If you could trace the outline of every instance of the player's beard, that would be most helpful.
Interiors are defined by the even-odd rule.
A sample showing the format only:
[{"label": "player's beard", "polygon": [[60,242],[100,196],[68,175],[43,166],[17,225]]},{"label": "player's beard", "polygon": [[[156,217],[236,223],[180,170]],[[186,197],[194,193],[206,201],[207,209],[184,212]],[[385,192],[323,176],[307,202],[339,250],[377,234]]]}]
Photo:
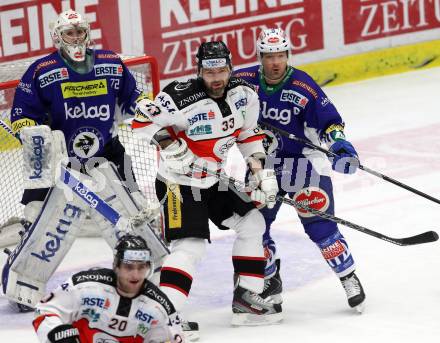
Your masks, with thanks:
[{"label": "player's beard", "polygon": [[205,84],[205,87],[206,85],[208,95],[214,98],[219,98],[223,96],[226,86],[226,82],[223,80],[216,80],[218,81],[213,81],[208,84]]}]

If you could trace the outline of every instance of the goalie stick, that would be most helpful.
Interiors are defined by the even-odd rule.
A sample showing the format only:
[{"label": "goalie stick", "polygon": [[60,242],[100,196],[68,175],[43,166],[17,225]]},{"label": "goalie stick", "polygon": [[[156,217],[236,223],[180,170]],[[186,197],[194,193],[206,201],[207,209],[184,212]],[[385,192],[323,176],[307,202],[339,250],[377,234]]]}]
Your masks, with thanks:
[{"label": "goalie stick", "polygon": [[[440,200],[416,189],[412,187],[402,183],[392,178],[371,169],[359,163],[359,169],[371,174],[384,180],[407,190],[413,193],[423,197],[440,205]],[[283,136],[295,141],[299,142],[310,148],[324,153],[329,157],[334,157],[338,155],[330,151],[312,143],[304,138],[298,137],[284,130],[267,123],[261,123],[262,126],[267,128],[282,135]]]},{"label": "goalie stick", "polygon": [[[437,241],[439,238],[438,234],[434,231],[429,231],[413,236],[401,238],[393,238],[372,230],[324,212],[314,209],[296,201],[277,195],[276,200],[296,208],[308,211],[319,217],[330,220],[334,222],[348,227],[369,235],[400,246],[407,246],[428,243]],[[240,181],[221,172],[207,169],[193,164],[192,169],[199,172],[203,172],[216,177],[226,183],[231,185],[240,191],[245,191],[247,186],[244,182]]]},{"label": "goalie stick", "polygon": [[[82,200],[90,207],[94,209],[106,219],[114,226],[125,223],[123,222],[127,219],[122,216],[99,196],[88,188],[85,184],[81,182],[63,165],[61,165],[60,181],[67,186]],[[150,248],[154,256],[163,257],[169,254],[169,250],[160,237],[158,237],[149,224],[145,223],[146,228],[145,231],[148,237],[147,241],[156,240],[158,244],[150,244]],[[131,217],[128,222],[132,222]],[[136,215],[132,218],[136,219]]]}]

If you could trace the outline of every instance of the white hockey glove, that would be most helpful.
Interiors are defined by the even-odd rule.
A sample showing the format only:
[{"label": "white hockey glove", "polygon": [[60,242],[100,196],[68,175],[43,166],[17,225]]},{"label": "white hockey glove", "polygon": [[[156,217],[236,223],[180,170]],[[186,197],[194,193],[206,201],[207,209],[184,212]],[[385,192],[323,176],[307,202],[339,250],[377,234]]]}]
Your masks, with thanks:
[{"label": "white hockey glove", "polygon": [[195,161],[196,157],[193,153],[188,147],[186,141],[182,139],[178,139],[165,148],[161,150],[160,154],[163,161],[168,171],[179,174],[187,174],[191,172],[191,164]]},{"label": "white hockey glove", "polygon": [[276,201],[276,196],[279,190],[277,181],[274,170],[269,169],[262,169],[257,172],[253,175],[259,187],[252,191],[250,195],[251,200],[264,204],[270,209],[274,208]]}]

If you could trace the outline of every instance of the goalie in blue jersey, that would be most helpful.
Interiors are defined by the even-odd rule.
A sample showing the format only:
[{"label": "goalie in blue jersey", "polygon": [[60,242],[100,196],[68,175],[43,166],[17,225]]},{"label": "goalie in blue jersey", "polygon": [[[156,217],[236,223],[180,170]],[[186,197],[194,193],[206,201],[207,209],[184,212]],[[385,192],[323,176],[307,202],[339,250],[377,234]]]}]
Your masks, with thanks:
[{"label": "goalie in blue jersey", "polygon": [[[337,156],[330,160],[332,169],[345,174],[354,173],[359,165],[357,153],[354,147],[345,137],[343,120],[335,107],[317,83],[306,73],[289,65],[291,43],[282,29],[264,29],[257,40],[257,57],[261,64],[235,71],[235,75],[240,77],[257,87],[260,100],[260,113],[259,122],[264,128],[264,122],[317,145],[326,144]],[[288,195],[296,201],[329,214],[334,214],[334,203],[330,169],[326,156],[321,152],[313,150],[298,142],[282,136],[274,130],[267,130],[266,147],[272,156],[280,191],[279,195]],[[299,209],[298,214],[306,233],[320,250],[325,260],[340,279],[348,299],[349,306],[362,312],[365,296],[361,283],[355,273],[355,264],[348,244],[335,223]],[[281,303],[282,282],[279,274],[280,262],[277,256],[276,245],[270,234],[270,228],[280,208],[280,202],[273,209],[262,208],[266,223],[266,231],[263,238],[267,259],[265,275],[265,289],[261,296],[266,299]]]},{"label": "goalie in blue jersey", "polygon": [[[2,273],[2,288],[7,297],[19,304],[21,310],[31,308],[44,296],[46,283],[72,245],[88,208],[82,200],[90,198],[83,192],[78,192],[84,199],[67,196],[65,190],[57,184],[56,177],[59,173],[61,160],[65,160],[67,165],[83,179],[95,184],[101,182],[101,187],[96,192],[127,219],[149,205],[140,193],[133,177],[130,160],[118,138],[118,125],[125,119],[134,115],[135,102],[141,95],[134,78],[116,53],[105,50],[91,49],[90,26],[77,11],[69,10],[60,14],[50,29],[56,51],[32,63],[23,76],[16,90],[11,115],[12,129],[22,142],[24,162],[24,191],[22,202],[25,206],[21,241],[15,249],[10,253]],[[90,216],[112,248],[117,239],[114,227],[93,210]]]}]

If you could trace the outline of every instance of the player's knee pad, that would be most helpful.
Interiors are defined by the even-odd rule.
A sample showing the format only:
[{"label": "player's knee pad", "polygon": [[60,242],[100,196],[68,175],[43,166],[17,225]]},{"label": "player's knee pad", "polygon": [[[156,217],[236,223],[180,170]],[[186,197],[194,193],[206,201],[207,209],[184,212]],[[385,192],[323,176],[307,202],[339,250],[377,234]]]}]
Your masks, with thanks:
[{"label": "player's knee pad", "polygon": [[325,238],[315,242],[320,250],[324,258],[333,271],[337,274],[339,278],[343,277],[349,274],[355,270],[355,264],[351,252],[345,239],[342,235],[339,230],[337,230]]},{"label": "player's knee pad", "polygon": [[204,239],[198,238],[185,238],[172,241],[171,246],[171,252],[169,256],[164,261],[163,265],[169,265],[170,263],[188,270],[194,270],[195,266],[202,260],[206,253],[206,243]]},{"label": "player's knee pad", "polygon": [[84,216],[84,209],[74,202],[67,202],[62,190],[56,187],[49,192],[45,200],[39,215],[22,237],[21,241],[10,254],[3,269],[2,276],[2,282],[3,290],[8,298],[32,307],[37,303],[44,294],[46,283],[69,250],[75,238],[76,233]]},{"label": "player's knee pad", "polygon": [[261,241],[261,238],[265,230],[265,222],[263,216],[258,209],[253,209],[244,216],[240,216],[235,213],[229,218],[228,218],[221,223],[225,226],[233,230],[237,233],[237,237],[241,239],[245,239],[253,237],[258,237]]}]

